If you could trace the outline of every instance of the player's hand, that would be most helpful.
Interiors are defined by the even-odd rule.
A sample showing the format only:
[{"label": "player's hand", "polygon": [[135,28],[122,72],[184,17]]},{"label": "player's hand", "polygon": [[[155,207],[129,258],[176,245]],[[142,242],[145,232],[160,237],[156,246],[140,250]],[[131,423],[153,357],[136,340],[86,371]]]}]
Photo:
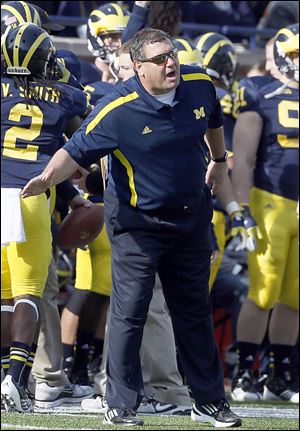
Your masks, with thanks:
[{"label": "player's hand", "polygon": [[145,8],[150,6],[151,2],[152,1],[135,1],[135,4],[138,6],[143,7]]},{"label": "player's hand", "polygon": [[81,206],[88,208],[91,207],[91,202],[87,199],[83,198],[80,194],[78,194],[73,197],[73,198],[69,203],[70,208],[73,210],[78,207],[82,207]]},{"label": "player's hand", "polygon": [[245,221],[241,211],[234,211],[230,216],[231,226],[230,233],[230,237],[237,237],[239,241],[239,242],[235,248],[235,251],[239,251],[247,249],[247,244],[248,236],[247,231],[245,225]]},{"label": "player's hand", "polygon": [[228,174],[228,169],[227,164],[226,162],[222,163],[216,163],[212,161],[211,161],[208,166],[206,174],[205,183],[209,186],[211,190],[211,194],[214,195],[219,191],[225,179],[225,178]]},{"label": "player's hand", "polygon": [[251,252],[256,250],[257,244],[257,240],[262,238],[263,237],[261,232],[256,222],[252,216],[250,212],[249,205],[245,204],[241,204],[242,214],[244,218],[244,222],[246,229],[248,237],[247,242],[247,250]]},{"label": "player's hand", "polygon": [[50,167],[48,170],[30,180],[24,187],[21,193],[22,198],[26,198],[31,196],[35,196],[44,193],[52,184],[52,179],[54,171],[54,167]]}]

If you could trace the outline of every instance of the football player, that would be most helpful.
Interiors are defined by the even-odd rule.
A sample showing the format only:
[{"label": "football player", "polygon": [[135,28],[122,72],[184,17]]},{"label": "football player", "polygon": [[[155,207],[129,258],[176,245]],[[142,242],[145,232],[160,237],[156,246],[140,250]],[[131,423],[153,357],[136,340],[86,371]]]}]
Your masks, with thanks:
[{"label": "football player", "polygon": [[[224,129],[225,143],[229,158],[227,167],[232,168],[232,135],[235,122],[234,107],[234,98],[231,89],[234,79],[237,62],[237,58],[235,48],[231,41],[226,37],[220,34],[211,32],[202,35],[195,40],[196,46],[200,53],[203,60],[201,66],[211,78],[216,88],[217,97],[219,98],[224,118]],[[209,286],[212,287],[221,263],[226,241],[225,229],[226,227],[226,218],[225,214],[229,214],[231,221],[231,230],[230,235],[239,237],[239,241],[236,247],[237,251],[245,248],[247,236],[239,206],[234,197],[231,184],[230,178],[228,177],[214,200],[214,208],[213,221],[219,249],[219,252],[216,259],[212,262]]]},{"label": "football player", "polygon": [[[102,315],[106,313],[109,301],[111,286],[111,276],[110,272],[111,262],[111,256],[110,247],[105,227],[96,239],[88,245],[87,249],[77,249],[76,254],[76,273],[75,288],[62,312],[61,321],[64,362],[63,367],[70,377],[71,381],[76,384],[85,385],[89,384],[88,369],[89,351],[99,322]],[[99,205],[103,205],[103,197],[98,191],[97,195],[85,195],[86,198]],[[76,350],[74,353],[74,346],[76,343]]]},{"label": "football player", "polygon": [[[33,23],[41,27],[49,33],[52,31],[58,31],[65,28],[59,24],[50,21],[49,17],[46,11],[39,6],[21,1],[12,1],[1,5],[1,47],[5,36],[10,29],[15,28],[21,24],[28,23]],[[65,64],[64,58],[60,58],[60,60],[52,70],[52,74],[51,79],[67,83],[70,85],[83,89],[75,77],[68,70]],[[75,54],[65,50],[63,55],[68,59]]]},{"label": "football player", "polygon": [[1,46],[2,48],[2,43],[8,31],[19,26],[20,25],[26,23],[33,23],[41,26],[41,19],[36,9],[31,5],[26,2],[22,1],[11,1],[1,5]]},{"label": "football player", "polygon": [[[6,376],[1,386],[1,397],[8,411],[31,412],[32,406],[26,392],[26,374],[27,365],[32,366],[31,346],[36,343],[38,329],[40,299],[43,293],[51,257],[51,242],[50,215],[54,200],[48,198],[53,195],[53,189],[36,198],[25,201],[20,196],[21,189],[33,173],[40,173],[59,146],[60,138],[68,123],[87,111],[87,101],[83,92],[62,83],[53,82],[48,80],[57,66],[55,49],[48,33],[35,24],[22,24],[21,26],[11,29],[6,33],[2,43],[3,55],[1,93],[2,110],[1,123],[2,170],[1,185],[3,214],[1,218],[2,238],[1,300],[3,306],[13,311],[11,321],[11,344],[2,345],[2,356],[9,357],[9,367],[5,369]],[[10,328],[6,328],[8,335]],[[9,343],[9,338],[4,341]]]},{"label": "football player", "polygon": [[[92,343],[98,356],[93,364],[99,362],[99,358],[102,353],[103,339],[97,338],[93,340],[100,318],[107,313],[111,286],[110,264],[111,252],[105,227],[95,240],[89,244],[86,250],[76,249],[76,272],[75,289],[62,311],[61,320],[63,351],[63,367],[73,384],[82,385],[90,384],[88,372],[89,351]],[[98,172],[100,166],[94,165],[89,172],[82,169],[82,176],[74,181],[86,193],[85,197],[95,203],[103,206],[103,195],[100,191],[102,187],[102,176]],[[110,91],[112,84],[100,81],[87,85],[85,90],[93,107],[102,96]],[[96,184],[92,183],[96,176]]]},{"label": "football player", "polygon": [[[239,108],[240,113],[234,130],[233,149],[236,156],[232,175],[235,195],[243,211],[246,226],[250,236],[248,261],[250,282],[248,296],[242,307],[238,323],[238,362],[235,376],[232,383],[232,399],[239,401],[265,399],[269,400],[276,399],[299,404],[299,393],[290,378],[291,353],[298,337],[299,270],[298,263],[298,224],[296,210],[298,198],[299,116],[299,26],[296,24],[280,30],[274,40],[274,58],[277,69],[276,77],[259,88],[249,86],[243,89],[243,96]],[[269,373],[262,395],[253,379],[253,368],[257,352],[263,340],[267,327],[270,344]],[[270,72],[274,76],[274,67],[269,67]]]},{"label": "football player", "polygon": [[193,42],[183,38],[177,38],[175,39],[174,40],[174,45],[178,50],[178,57],[180,64],[194,65],[198,66],[202,64],[203,60],[199,51]]},{"label": "football player", "polygon": [[123,9],[116,3],[108,3],[92,11],[88,19],[87,28],[88,50],[96,57],[95,61],[95,65],[99,68],[102,73],[102,81],[109,82],[113,84],[117,82],[117,52],[121,46],[122,38],[122,33],[126,28],[129,18],[129,13]]}]

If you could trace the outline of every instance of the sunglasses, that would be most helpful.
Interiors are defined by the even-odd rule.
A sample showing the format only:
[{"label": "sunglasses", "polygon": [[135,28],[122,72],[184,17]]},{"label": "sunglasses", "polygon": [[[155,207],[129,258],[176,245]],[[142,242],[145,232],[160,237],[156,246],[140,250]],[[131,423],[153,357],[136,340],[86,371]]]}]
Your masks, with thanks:
[{"label": "sunglasses", "polygon": [[178,56],[178,50],[177,48],[173,48],[170,52],[157,55],[151,58],[144,59],[138,60],[136,60],[143,63],[148,62],[149,62],[153,63],[157,65],[161,65],[166,63],[169,58],[170,58],[173,60],[175,60]]}]

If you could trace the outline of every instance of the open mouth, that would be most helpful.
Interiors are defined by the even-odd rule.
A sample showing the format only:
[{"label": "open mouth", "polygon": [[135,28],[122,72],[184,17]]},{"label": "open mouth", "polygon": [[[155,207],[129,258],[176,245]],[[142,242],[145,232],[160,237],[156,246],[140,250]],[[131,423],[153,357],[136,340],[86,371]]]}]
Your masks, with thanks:
[{"label": "open mouth", "polygon": [[167,74],[167,78],[175,78],[176,76],[176,71],[172,71],[168,73]]}]

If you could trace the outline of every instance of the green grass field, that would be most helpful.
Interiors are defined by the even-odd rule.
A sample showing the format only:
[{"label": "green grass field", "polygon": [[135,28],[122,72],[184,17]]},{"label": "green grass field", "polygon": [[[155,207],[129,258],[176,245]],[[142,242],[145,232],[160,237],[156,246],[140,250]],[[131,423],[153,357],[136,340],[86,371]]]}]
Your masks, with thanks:
[{"label": "green grass field", "polygon": [[[47,413],[37,413],[26,415],[11,413],[1,413],[1,430],[101,430],[112,429],[112,427],[103,424],[103,415],[91,414],[81,411],[79,407],[66,407],[47,411]],[[273,403],[239,405],[232,403],[233,410],[243,418],[243,426],[238,430],[295,430],[299,429],[299,423],[298,406],[294,406],[286,403]],[[144,427],[126,427],[126,429],[171,430],[207,430],[214,428],[209,425],[203,425],[198,422],[193,422],[189,417],[169,416],[143,416],[144,422]]]}]

